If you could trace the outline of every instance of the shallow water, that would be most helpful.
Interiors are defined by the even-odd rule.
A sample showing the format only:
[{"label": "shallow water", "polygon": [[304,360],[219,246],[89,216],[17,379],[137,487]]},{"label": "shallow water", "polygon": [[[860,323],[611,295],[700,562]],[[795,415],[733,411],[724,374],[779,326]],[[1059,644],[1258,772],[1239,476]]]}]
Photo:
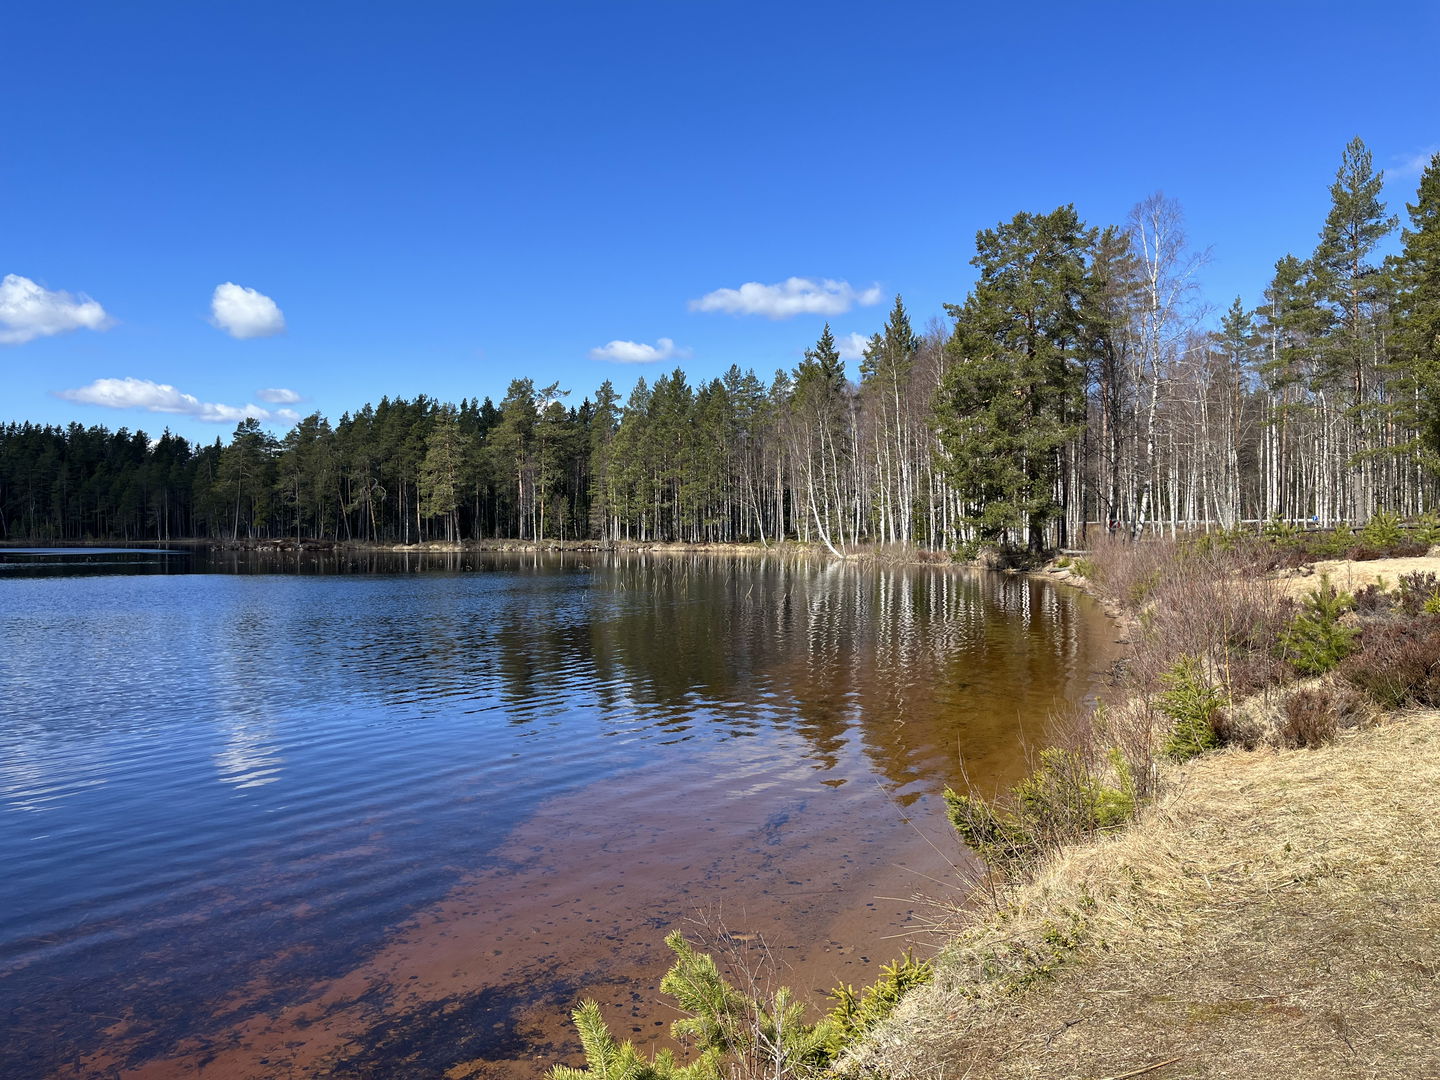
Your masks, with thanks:
[{"label": "shallow water", "polygon": [[1037,735],[1048,710],[1093,692],[1111,655],[1110,627],[1086,599],[1041,582],[941,568],[868,566],[734,556],[334,556],[201,554],[116,556],[74,572],[14,568],[0,580],[0,1012],[12,1019],[0,1050],[0,1076],[232,1077],[537,1075],[548,1062],[575,1057],[566,1015],[583,995],[599,999],[618,1032],[648,1040],[672,1018],[654,998],[668,929],[728,929],[737,948],[769,953],[783,980],[808,991],[865,979],[900,950],[920,892],[947,896],[949,861],[963,858],[944,828],[938,794],[964,770],[984,785],[1017,775],[1022,734]]}]

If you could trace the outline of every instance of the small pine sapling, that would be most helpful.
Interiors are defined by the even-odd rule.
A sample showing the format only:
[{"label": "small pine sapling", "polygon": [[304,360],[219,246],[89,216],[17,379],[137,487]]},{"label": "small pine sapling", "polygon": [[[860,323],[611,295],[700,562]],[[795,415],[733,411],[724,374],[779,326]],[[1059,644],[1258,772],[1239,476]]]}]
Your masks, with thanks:
[{"label": "small pine sapling", "polygon": [[1279,639],[1282,654],[1300,674],[1308,676],[1321,675],[1333,669],[1357,648],[1357,630],[1341,623],[1342,616],[1354,606],[1354,599],[1347,593],[1337,591],[1324,574],[1319,585],[1302,600],[1302,609]]}]

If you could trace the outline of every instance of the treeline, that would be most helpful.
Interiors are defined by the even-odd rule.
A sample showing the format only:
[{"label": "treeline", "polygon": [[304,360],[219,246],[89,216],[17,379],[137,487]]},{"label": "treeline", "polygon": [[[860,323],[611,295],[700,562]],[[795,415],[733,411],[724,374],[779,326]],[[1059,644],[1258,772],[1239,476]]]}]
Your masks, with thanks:
[{"label": "treeline", "polygon": [[383,399],[335,422],[314,413],[279,439],[249,419],[224,444],[95,428],[11,424],[0,430],[0,536],[33,540],[312,537],[396,543],[479,538],[724,541],[814,540],[836,550],[871,541],[948,548],[986,539],[1041,545],[1075,542],[1090,528],[1170,531],[1254,521],[1360,521],[1379,510],[1408,515],[1435,507],[1440,446],[1440,154],[1425,168],[1395,255],[1376,254],[1401,225],[1380,200],[1383,179],[1359,139],[1346,146],[1314,251],[1279,259],[1270,285],[1253,309],[1238,299],[1211,325],[1197,288],[1204,257],[1188,249],[1179,208],[1158,194],[1137,205],[1124,226],[1089,228],[1071,207],[1017,217],[977,235],[978,283],[963,303],[947,307],[951,322],[916,334],[900,297],[866,349],[858,383],[850,383],[828,325],[798,365],[767,380],[733,366],[723,377],[692,386],[682,370],[638,383],[623,402],[609,380],[579,405],[567,405],[568,391],[516,378],[502,402]]}]

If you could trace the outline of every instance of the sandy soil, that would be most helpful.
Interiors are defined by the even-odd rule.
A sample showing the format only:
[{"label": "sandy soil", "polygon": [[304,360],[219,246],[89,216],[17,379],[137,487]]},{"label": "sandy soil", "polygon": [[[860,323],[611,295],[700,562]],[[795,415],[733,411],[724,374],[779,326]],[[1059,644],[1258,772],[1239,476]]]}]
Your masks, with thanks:
[{"label": "sandy soil", "polygon": [[1397,558],[1362,561],[1330,560],[1318,562],[1291,572],[1279,579],[1288,594],[1298,597],[1314,588],[1322,575],[1327,575],[1337,588],[1351,592],[1382,581],[1390,588],[1394,588],[1400,577],[1415,572],[1440,574],[1440,548],[1433,548],[1425,557]]}]

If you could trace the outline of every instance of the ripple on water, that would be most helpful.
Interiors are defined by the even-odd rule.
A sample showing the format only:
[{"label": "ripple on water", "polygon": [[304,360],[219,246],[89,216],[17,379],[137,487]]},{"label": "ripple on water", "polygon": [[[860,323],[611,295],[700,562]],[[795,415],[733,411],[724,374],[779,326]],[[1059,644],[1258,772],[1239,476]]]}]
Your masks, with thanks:
[{"label": "ripple on water", "polygon": [[[0,1048],[0,1075],[40,1075],[100,1050],[121,1070],[202,1045],[225,1046],[232,1075],[307,1076],[341,1062],[320,1034],[360,1038],[383,1016],[389,1034],[374,1045],[404,1047],[446,1015],[509,1026],[493,1053],[522,1057],[564,1032],[564,1010],[584,985],[606,985],[624,1002],[649,1002],[665,929],[719,907],[816,945],[786,957],[822,959],[818,938],[847,905],[863,911],[911,837],[900,805],[925,806],[965,764],[973,776],[1014,774],[1018,720],[1094,687],[1083,602],[1028,583],[919,569],[715,559],[476,560],[481,572],[459,574],[418,561],[401,574],[258,574],[227,553],[228,574],[5,578],[0,589],[0,813],[0,1007],[29,1038]],[[515,971],[546,990],[543,1016],[514,998]],[[885,937],[903,910],[843,932]],[[806,978],[863,978],[863,971],[806,969]],[[327,985],[334,998],[322,1009],[306,996]],[[276,1025],[289,1008],[310,1026]],[[377,1071],[405,1076],[399,1056]]]}]

